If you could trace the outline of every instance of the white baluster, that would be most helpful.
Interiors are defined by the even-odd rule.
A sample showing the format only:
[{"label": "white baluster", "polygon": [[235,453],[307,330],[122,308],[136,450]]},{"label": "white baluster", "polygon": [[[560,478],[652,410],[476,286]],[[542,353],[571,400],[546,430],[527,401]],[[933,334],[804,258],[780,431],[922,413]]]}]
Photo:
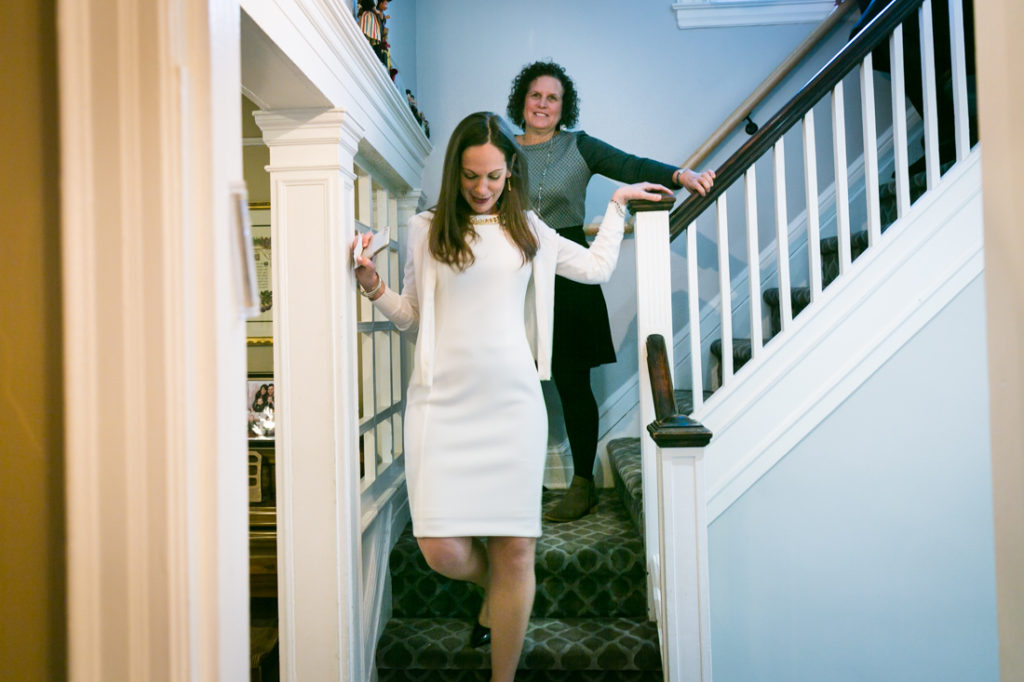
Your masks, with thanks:
[{"label": "white baluster", "polygon": [[833,130],[835,189],[839,267],[840,275],[847,271],[851,263],[849,201],[848,171],[846,147],[845,110],[844,90],[841,80],[833,90],[831,95]]},{"label": "white baluster", "polygon": [[780,310],[780,331],[785,331],[789,326],[792,320],[791,290],[788,233],[788,222],[786,194],[784,148],[783,137],[774,144],[773,159],[773,171],[775,195],[776,229],[778,252],[778,290]]},{"label": "white baluster", "polygon": [[750,307],[751,349],[752,359],[758,355],[763,345],[761,289],[760,280],[760,263],[757,208],[755,164],[751,164],[745,174],[745,192],[748,274],[750,297]]},{"label": "white baluster", "polygon": [[722,386],[730,379],[734,373],[733,352],[731,296],[731,286],[729,262],[729,249],[726,195],[724,191],[716,200],[719,275],[721,314],[721,352]]},{"label": "white baluster", "polygon": [[936,82],[931,0],[924,0],[919,10],[919,20],[921,43],[922,77],[924,117],[925,153],[927,188],[931,190],[939,178],[938,122],[937,113]]},{"label": "white baluster", "polygon": [[860,69],[864,160],[864,176],[867,207],[868,237],[869,244],[875,244],[881,236],[877,140],[874,87],[873,56],[869,53],[864,59]]},{"label": "white baluster", "polygon": [[807,225],[807,248],[809,260],[809,277],[812,301],[817,299],[822,290],[819,202],[817,177],[816,156],[815,128],[813,108],[806,113],[802,122],[804,157],[804,167]]},{"label": "white baluster", "polygon": [[897,205],[897,216],[901,218],[906,214],[910,204],[907,149],[907,134],[902,27],[898,26],[890,37],[890,56],[892,87],[893,125],[893,136]]},{"label": "white baluster", "polygon": [[952,66],[954,105],[956,157],[957,161],[963,160],[969,150],[969,127],[966,73],[966,52],[965,48],[963,7],[960,0],[950,0],[949,6],[950,20],[951,62]]},{"label": "white baluster", "polygon": [[700,323],[700,302],[698,288],[697,235],[697,224],[695,220],[688,227],[686,233],[687,273],[690,332],[690,342],[692,385],[692,402],[694,413],[703,405],[703,388]]}]

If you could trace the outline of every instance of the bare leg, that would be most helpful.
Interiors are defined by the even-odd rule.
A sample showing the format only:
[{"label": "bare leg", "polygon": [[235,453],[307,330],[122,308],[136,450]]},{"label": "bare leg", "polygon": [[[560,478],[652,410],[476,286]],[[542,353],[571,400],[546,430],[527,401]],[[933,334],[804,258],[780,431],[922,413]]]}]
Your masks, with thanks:
[{"label": "bare leg", "polygon": [[482,542],[477,538],[463,537],[443,538],[423,537],[416,540],[430,568],[448,578],[472,582],[486,590],[488,582],[488,554]]},{"label": "bare leg", "polygon": [[492,633],[492,682],[513,682],[522,649],[536,587],[534,567],[536,538],[512,537],[493,537],[488,540],[487,550],[490,564],[490,578],[487,597]]}]

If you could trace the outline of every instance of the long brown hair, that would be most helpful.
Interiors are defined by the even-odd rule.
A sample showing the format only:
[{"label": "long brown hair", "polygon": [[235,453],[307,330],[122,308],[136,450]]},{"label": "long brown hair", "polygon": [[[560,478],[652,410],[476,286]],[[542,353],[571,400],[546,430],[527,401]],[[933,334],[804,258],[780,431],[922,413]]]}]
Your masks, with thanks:
[{"label": "long brown hair", "polygon": [[463,119],[454,130],[446,151],[439,198],[430,227],[429,246],[431,254],[439,261],[463,271],[474,262],[474,257],[469,242],[476,234],[470,221],[472,210],[461,193],[462,153],[469,147],[490,143],[502,152],[511,175],[497,205],[497,212],[502,227],[522,254],[524,264],[533,259],[538,248],[538,240],[527,221],[524,213],[528,208],[528,181],[526,161],[511,131],[498,115],[490,112],[476,112]]}]

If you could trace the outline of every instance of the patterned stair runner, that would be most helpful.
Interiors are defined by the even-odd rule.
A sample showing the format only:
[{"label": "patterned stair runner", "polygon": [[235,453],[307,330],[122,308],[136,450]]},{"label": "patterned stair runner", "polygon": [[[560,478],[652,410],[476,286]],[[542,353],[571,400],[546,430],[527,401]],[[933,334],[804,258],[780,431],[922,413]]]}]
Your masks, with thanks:
[{"label": "patterned stair runner", "polygon": [[[573,523],[545,524],[537,549],[537,592],[516,681],[654,682],[662,679],[656,627],[646,617],[646,575],[641,537],[619,490],[599,490],[598,511]],[[489,680],[490,648],[470,649],[466,643],[481,601],[479,590],[464,583],[445,579],[428,568],[408,527],[391,553],[393,613],[377,648],[377,665],[380,682]],[[552,507],[561,495],[545,491],[543,505]]]}]

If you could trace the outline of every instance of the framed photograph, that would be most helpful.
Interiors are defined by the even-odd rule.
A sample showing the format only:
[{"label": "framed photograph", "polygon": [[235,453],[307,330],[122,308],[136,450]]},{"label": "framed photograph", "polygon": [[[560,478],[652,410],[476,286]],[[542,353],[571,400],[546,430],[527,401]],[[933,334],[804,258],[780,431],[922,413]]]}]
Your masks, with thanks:
[{"label": "framed photograph", "polygon": [[249,319],[247,323],[247,335],[250,345],[258,345],[272,342],[273,315],[270,212],[269,205],[252,203],[249,206],[257,289],[260,314]]},{"label": "framed photograph", "polygon": [[248,440],[266,443],[273,443],[275,434],[274,403],[274,383],[272,374],[258,374],[250,373],[247,383],[247,426]]}]

